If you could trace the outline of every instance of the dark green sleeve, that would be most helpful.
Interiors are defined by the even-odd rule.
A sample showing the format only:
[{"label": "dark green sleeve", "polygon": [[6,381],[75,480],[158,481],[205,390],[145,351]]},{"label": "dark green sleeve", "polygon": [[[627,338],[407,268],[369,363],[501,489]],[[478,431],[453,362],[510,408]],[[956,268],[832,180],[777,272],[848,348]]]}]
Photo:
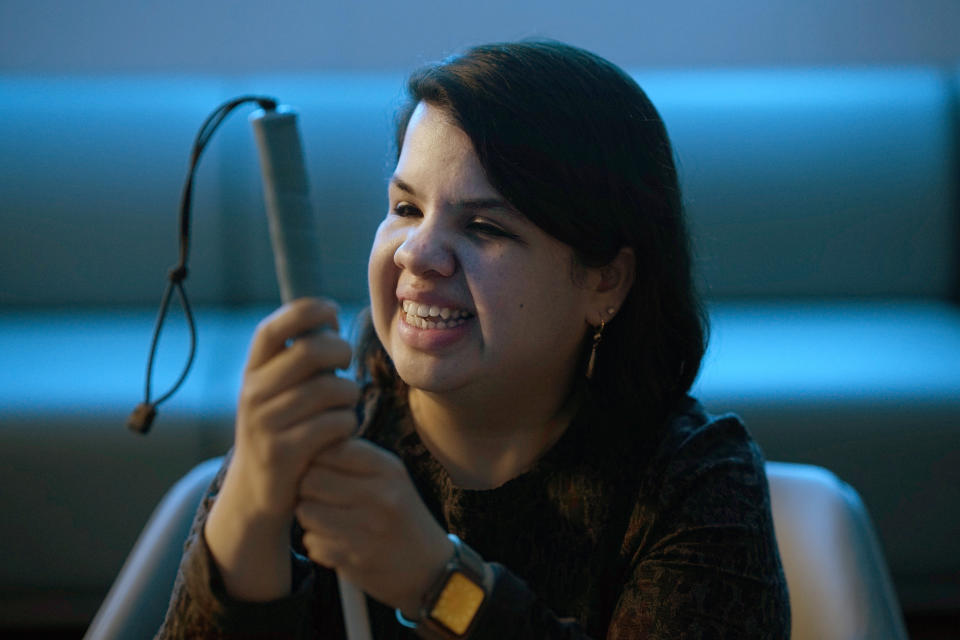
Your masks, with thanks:
[{"label": "dark green sleeve", "polygon": [[187,539],[165,619],[156,636],[158,640],[189,638],[258,638],[295,639],[320,637],[337,639],[344,636],[334,573],[315,567],[306,557],[291,550],[292,576],[292,592],[290,596],[270,602],[248,602],[231,598],[227,593],[203,535],[203,526],[222,483],[229,460],[228,456],[199,507]]}]

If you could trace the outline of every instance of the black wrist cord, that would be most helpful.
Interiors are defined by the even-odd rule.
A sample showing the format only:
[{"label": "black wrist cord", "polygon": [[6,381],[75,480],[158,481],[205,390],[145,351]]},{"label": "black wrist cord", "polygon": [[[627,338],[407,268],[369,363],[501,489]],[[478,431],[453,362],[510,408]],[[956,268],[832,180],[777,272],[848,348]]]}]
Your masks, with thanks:
[{"label": "black wrist cord", "polygon": [[[255,103],[266,112],[276,110],[277,102],[274,98],[258,96],[242,96],[224,103],[209,115],[201,127],[194,142],[186,181],[181,200],[179,218],[179,259],[176,265],[169,270],[154,329],[147,363],[144,399],[129,416],[126,423],[131,430],[144,434],[148,432],[157,413],[157,406],[168,399],[179,389],[189,372],[195,358],[197,337],[195,324],[184,285],[188,272],[190,217],[194,177],[201,156],[216,129],[235,108],[247,103]],[[189,354],[182,373],[168,392],[151,402],[151,382],[154,362],[160,335],[169,307],[171,296],[175,289],[186,317],[190,333],[190,343]]]}]

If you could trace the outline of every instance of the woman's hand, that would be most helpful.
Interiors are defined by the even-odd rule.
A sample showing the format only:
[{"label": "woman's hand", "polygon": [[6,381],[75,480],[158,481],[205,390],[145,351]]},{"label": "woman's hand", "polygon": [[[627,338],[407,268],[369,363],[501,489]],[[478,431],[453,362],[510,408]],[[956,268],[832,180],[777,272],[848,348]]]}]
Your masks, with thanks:
[{"label": "woman's hand", "polygon": [[357,427],[355,407],[360,395],[355,382],[334,376],[334,369],[349,367],[352,352],[349,345],[337,333],[337,306],[328,301],[301,298],[263,320],[256,330],[249,355],[238,405],[235,446],[231,468],[246,486],[248,506],[266,516],[289,522],[294,509],[300,479],[318,452],[349,437]]},{"label": "woman's hand", "polygon": [[359,395],[356,383],[335,376],[333,370],[350,366],[351,347],[337,335],[337,308],[332,302],[315,299],[299,299],[283,307],[259,324],[251,345],[239,400],[233,456],[220,492],[207,521],[204,532],[209,546],[231,596],[251,600],[270,600],[287,594],[290,588],[289,532],[301,479],[318,453],[348,439],[357,426],[355,408]]},{"label": "woman's hand", "polygon": [[453,553],[453,545],[422,501],[400,460],[393,454],[364,439],[350,439],[319,454],[301,482],[296,517],[305,530],[304,544],[311,558],[319,564],[336,570],[368,594],[389,606],[401,609],[408,617],[416,617],[423,596]]}]

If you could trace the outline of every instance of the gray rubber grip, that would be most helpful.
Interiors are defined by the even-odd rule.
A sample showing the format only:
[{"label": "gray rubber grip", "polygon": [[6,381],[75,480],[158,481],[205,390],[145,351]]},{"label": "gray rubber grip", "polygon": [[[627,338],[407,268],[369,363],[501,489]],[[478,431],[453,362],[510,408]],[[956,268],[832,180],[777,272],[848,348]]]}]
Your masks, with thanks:
[{"label": "gray rubber grip", "polygon": [[265,201],[278,281],[283,302],[306,296],[317,296],[321,294],[318,223],[317,216],[310,203],[308,178],[305,169],[303,149],[298,129],[296,112],[282,106],[275,111],[259,110],[250,115],[250,119],[259,151]]}]

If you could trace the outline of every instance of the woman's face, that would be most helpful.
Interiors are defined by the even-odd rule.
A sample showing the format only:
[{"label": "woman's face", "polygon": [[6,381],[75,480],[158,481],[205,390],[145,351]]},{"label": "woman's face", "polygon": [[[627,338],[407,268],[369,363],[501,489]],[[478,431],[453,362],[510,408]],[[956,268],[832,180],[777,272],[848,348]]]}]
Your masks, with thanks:
[{"label": "woman's face", "polygon": [[402,379],[412,388],[441,393],[465,390],[521,395],[529,393],[566,393],[588,326],[590,292],[573,279],[572,248],[548,235],[515,210],[489,185],[468,136],[451,122],[441,109],[420,103],[412,115],[389,189],[389,211],[377,230],[369,262],[369,279],[374,327]]}]

